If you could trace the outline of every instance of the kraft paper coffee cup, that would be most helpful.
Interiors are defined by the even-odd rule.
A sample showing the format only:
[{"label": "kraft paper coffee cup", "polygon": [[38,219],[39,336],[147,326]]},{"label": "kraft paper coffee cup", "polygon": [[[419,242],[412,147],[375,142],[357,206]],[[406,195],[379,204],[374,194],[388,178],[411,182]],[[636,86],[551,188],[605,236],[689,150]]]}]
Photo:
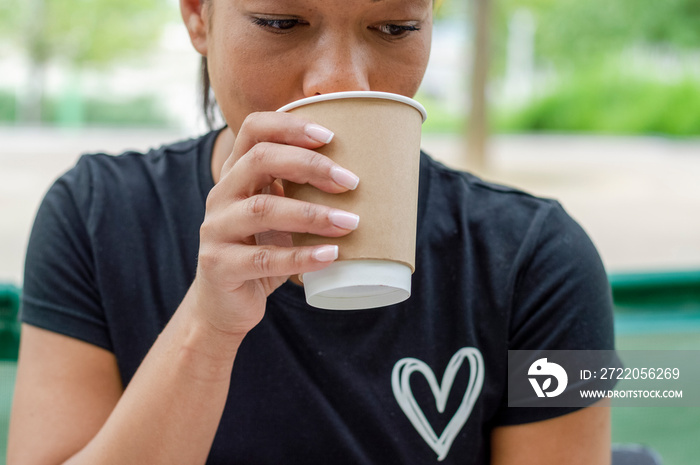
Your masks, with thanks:
[{"label": "kraft paper coffee cup", "polygon": [[398,303],[407,299],[411,292],[411,276],[415,268],[415,252],[421,125],[426,118],[425,108],[413,99],[390,93],[357,91],[320,95],[293,102],[277,110],[303,116],[335,132],[334,140],[317,150],[360,177],[360,183],[355,190],[339,194],[329,194],[306,184],[285,183],[285,195],[299,200],[326,205],[358,214],[360,218],[359,227],[344,237],[334,238],[309,234],[293,234],[294,246],[333,244],[339,245],[339,260],[322,270],[302,275],[307,302],[313,306],[326,309],[346,310],[372,308]]}]

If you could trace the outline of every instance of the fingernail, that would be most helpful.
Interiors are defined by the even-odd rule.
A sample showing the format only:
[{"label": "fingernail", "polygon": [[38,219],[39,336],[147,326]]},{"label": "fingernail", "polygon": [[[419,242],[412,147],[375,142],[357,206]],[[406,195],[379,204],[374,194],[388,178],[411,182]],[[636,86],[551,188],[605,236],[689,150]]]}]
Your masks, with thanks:
[{"label": "fingernail", "polygon": [[326,128],[317,124],[309,123],[305,125],[304,129],[307,136],[319,142],[326,144],[330,143],[334,136],[334,133]]},{"label": "fingernail", "polygon": [[350,171],[340,167],[334,166],[331,170],[331,176],[334,181],[338,184],[351,190],[354,190],[357,186],[359,182],[359,177]]},{"label": "fingernail", "polygon": [[328,262],[336,260],[338,257],[338,245],[332,245],[330,246],[324,246],[317,249],[313,252],[313,258],[321,262]]},{"label": "fingernail", "polygon": [[346,229],[351,230],[356,229],[359,223],[359,216],[355,214],[339,210],[334,210],[329,213],[329,217],[331,221],[335,226]]}]

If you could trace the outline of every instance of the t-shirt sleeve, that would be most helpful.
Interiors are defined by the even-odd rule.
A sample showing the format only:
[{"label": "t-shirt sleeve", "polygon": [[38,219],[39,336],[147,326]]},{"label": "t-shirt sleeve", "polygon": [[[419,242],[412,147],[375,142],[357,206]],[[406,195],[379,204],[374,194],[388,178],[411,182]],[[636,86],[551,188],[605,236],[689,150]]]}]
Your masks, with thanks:
[{"label": "t-shirt sleeve", "polygon": [[84,157],[74,167],[55,182],[44,197],[36,216],[27,248],[20,316],[22,322],[41,328],[79,339],[109,350],[112,346],[100,300],[99,288],[95,279],[95,269],[90,237],[88,233],[93,185],[88,161]]},{"label": "t-shirt sleeve", "polygon": [[[591,240],[584,231],[564,210],[557,202],[552,201],[547,208],[539,212],[530,227],[526,242],[523,246],[519,272],[516,277],[510,325],[509,350],[614,350],[613,310],[610,285],[603,264]],[[496,424],[505,425],[525,423],[543,420],[575,411],[581,407],[536,408],[532,407],[508,407],[505,397]]]}]

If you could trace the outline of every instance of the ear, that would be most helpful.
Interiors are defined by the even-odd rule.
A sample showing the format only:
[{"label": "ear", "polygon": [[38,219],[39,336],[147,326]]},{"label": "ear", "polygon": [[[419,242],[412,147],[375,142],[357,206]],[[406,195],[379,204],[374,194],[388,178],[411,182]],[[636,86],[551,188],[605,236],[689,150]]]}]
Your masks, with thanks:
[{"label": "ear", "polygon": [[208,1],[202,0],[180,0],[180,7],[183,20],[190,36],[191,42],[196,50],[203,56],[207,56],[207,38],[209,27],[208,9],[209,9]]}]

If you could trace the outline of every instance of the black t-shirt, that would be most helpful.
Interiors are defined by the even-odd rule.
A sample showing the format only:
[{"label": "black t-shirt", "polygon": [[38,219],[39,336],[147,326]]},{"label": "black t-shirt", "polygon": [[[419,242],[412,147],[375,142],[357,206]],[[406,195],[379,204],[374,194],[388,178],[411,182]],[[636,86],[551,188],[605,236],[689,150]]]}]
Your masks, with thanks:
[{"label": "black t-shirt", "polygon": [[[558,203],[485,182],[469,174],[451,170],[421,154],[416,264],[410,299],[391,307],[354,311],[321,310],[306,305],[302,288],[287,282],[269,297],[265,318],[243,341],[234,365],[228,401],[210,455],[209,464],[434,463],[488,464],[490,432],[496,426],[544,420],[576,409],[507,408],[507,351],[519,349],[613,349],[611,295],[604,269],[590,240]],[[85,156],[50,188],[39,210],[29,243],[25,272],[22,318],[26,323],[83,340],[114,352],[125,386],[186,293],[195,273],[200,227],[205,211],[205,199],[213,184],[210,165],[216,131],[197,139],[171,145],[143,154],[130,152],[116,157],[102,154]]]}]

